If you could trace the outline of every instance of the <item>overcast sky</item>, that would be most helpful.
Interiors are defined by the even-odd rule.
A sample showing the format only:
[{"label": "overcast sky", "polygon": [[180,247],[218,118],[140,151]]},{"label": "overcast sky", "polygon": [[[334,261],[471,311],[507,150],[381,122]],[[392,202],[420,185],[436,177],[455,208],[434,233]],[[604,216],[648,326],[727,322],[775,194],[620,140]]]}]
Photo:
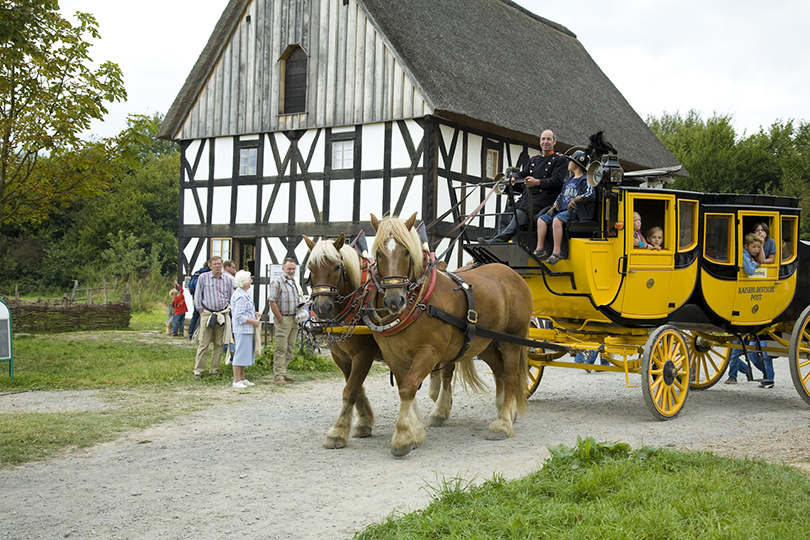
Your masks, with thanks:
[{"label": "overcast sky", "polygon": [[[576,34],[581,43],[642,118],[697,109],[706,118],[714,112],[733,115],[738,134],[753,133],[779,119],[810,120],[810,49],[806,42],[806,26],[810,18],[810,3],[805,0],[771,0],[767,2],[744,0],[619,0],[612,2],[581,0],[569,3],[555,3],[538,0],[516,0],[520,4],[539,15],[563,25]],[[126,114],[166,113],[211,34],[228,0],[139,0],[136,4],[114,0],[59,0],[63,13],[90,12],[98,19],[102,38],[90,51],[94,60],[118,62],[124,73],[129,102],[110,105],[108,119],[93,126],[91,133],[104,137],[115,135],[126,127]]]}]

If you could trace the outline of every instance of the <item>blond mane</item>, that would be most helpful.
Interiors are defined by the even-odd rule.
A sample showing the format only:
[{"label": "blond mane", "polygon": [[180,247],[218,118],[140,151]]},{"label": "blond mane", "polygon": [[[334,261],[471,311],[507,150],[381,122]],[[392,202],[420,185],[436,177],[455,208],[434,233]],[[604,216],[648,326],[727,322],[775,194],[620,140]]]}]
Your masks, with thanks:
[{"label": "blond mane", "polygon": [[399,243],[406,247],[413,263],[413,268],[417,278],[423,273],[423,258],[421,240],[415,226],[407,229],[405,225],[405,221],[397,217],[392,217],[388,216],[383,218],[379,224],[372,247],[372,254],[375,254],[387,238],[393,238]]},{"label": "blond mane", "polygon": [[311,269],[314,266],[318,266],[340,264],[342,255],[342,261],[352,287],[356,288],[360,286],[360,279],[361,273],[359,256],[354,249],[349,244],[344,243],[339,253],[335,248],[333,240],[321,240],[312,248],[307,266]]}]

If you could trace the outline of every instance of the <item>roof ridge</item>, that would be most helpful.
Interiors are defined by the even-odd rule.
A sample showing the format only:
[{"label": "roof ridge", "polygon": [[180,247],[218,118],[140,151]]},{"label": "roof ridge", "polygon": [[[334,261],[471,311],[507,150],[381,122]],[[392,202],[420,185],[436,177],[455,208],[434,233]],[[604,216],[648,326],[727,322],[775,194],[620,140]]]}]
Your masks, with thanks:
[{"label": "roof ridge", "polygon": [[499,0],[504,4],[513,8],[538,21],[539,22],[548,26],[560,32],[570,36],[576,39],[577,37],[575,33],[574,33],[566,27],[560,24],[540,16],[527,9],[511,0]]}]

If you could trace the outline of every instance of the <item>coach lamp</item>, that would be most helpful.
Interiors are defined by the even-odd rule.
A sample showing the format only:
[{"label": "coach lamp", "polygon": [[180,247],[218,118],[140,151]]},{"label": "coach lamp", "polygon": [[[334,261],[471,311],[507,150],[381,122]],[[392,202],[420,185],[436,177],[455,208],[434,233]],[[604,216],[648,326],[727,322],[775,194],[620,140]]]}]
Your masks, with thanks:
[{"label": "coach lamp", "polygon": [[624,173],[616,154],[605,154],[600,161],[594,161],[588,167],[586,172],[589,185],[595,187],[604,182],[611,184],[620,184],[623,178]]}]

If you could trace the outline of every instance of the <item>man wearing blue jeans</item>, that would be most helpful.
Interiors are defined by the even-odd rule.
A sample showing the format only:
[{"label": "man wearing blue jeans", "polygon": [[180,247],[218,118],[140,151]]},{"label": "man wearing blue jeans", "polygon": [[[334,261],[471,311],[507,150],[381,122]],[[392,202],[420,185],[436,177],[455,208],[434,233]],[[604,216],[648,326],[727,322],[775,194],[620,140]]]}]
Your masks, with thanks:
[{"label": "man wearing blue jeans", "polygon": [[[774,379],[773,358],[765,353],[751,352],[752,348],[756,348],[756,341],[748,342],[747,353],[748,360],[759,370],[763,373],[764,379],[759,386],[762,388],[772,388],[774,385]],[[728,377],[724,384],[737,384],[737,375],[738,371],[744,374],[748,374],[748,367],[746,362],[742,361],[742,349],[733,349],[729,360]],[[766,347],[766,342],[762,341],[762,346]],[[740,341],[733,342],[739,345]]]}]

